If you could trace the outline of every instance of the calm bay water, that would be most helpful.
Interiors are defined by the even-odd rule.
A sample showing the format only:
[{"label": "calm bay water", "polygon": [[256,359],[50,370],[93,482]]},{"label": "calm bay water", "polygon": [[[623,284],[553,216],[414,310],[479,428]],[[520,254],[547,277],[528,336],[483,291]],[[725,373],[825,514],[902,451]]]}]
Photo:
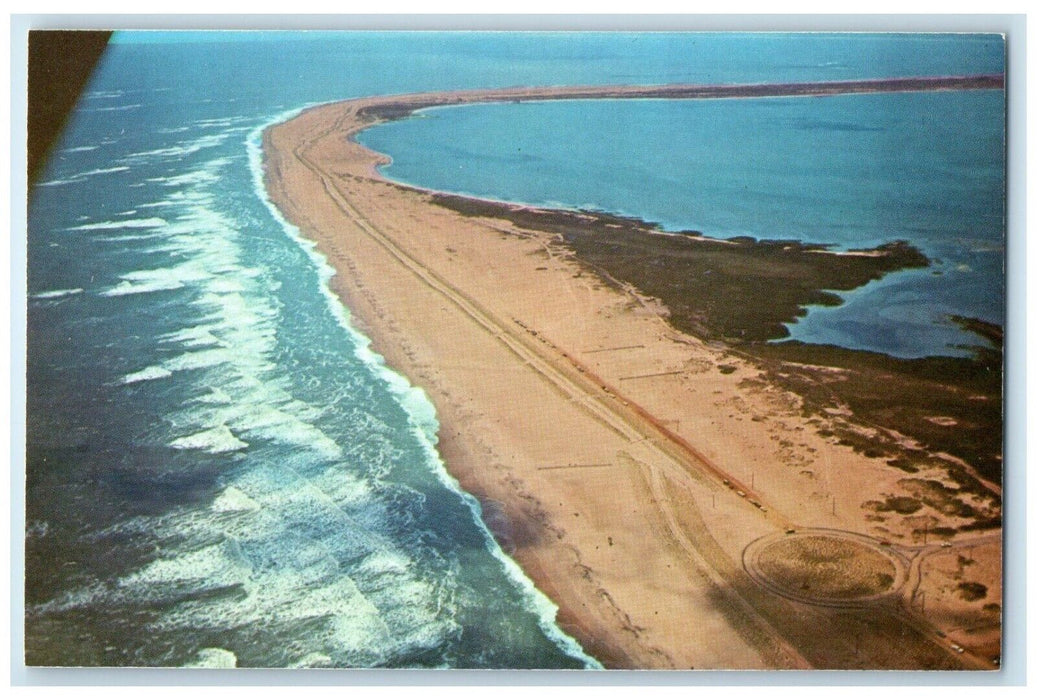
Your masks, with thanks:
[{"label": "calm bay water", "polygon": [[[825,79],[998,71],[1002,66],[1000,41],[991,38],[696,35],[367,34],[240,36],[124,34],[110,47],[29,201],[28,310],[26,649],[32,664],[440,667],[580,667],[596,665],[553,622],[554,609],[494,543],[478,517],[480,507],[451,481],[435,451],[436,418],[426,398],[374,356],[326,285],[331,270],[268,203],[261,186],[260,130],[308,104],[370,94],[518,84],[712,82]],[[440,119],[482,119],[533,148],[526,131],[557,133],[568,105],[517,106],[518,118],[497,107],[436,113]],[[600,106],[599,122],[626,109],[629,123],[686,124],[688,104],[646,103]],[[642,206],[561,191],[545,195],[564,204],[597,206],[673,223],[685,220],[653,213],[647,191]],[[658,173],[658,163],[635,159],[617,142],[610,163]],[[732,102],[695,108],[728,110],[717,122],[752,131]],[[389,151],[402,163],[407,130],[433,121],[414,120],[387,127],[402,130]],[[615,178],[584,163],[576,172],[599,189]],[[489,157],[467,152],[479,144],[454,142],[463,163]],[[811,116],[808,109],[798,118],[841,125],[850,115]],[[670,173],[679,180],[706,167],[691,160]],[[742,218],[717,229],[740,231]],[[829,134],[878,134],[829,128]],[[982,239],[997,247],[993,228]],[[541,158],[555,151],[545,139]]]},{"label": "calm bay water", "polygon": [[409,183],[493,199],[626,214],[659,223],[666,230],[696,229],[716,238],[743,235],[830,244],[837,250],[876,246],[894,240],[908,240],[935,261],[930,269],[895,274],[848,295],[845,306],[815,309],[790,329],[792,338],[911,357],[967,353],[966,346],[983,342],[951,322],[953,314],[1003,324],[1004,192],[1004,96],[999,90],[835,96],[823,98],[777,98],[689,101],[563,101],[547,103],[473,105],[426,110],[408,120],[381,125],[361,134],[361,142],[394,158],[384,174]]}]

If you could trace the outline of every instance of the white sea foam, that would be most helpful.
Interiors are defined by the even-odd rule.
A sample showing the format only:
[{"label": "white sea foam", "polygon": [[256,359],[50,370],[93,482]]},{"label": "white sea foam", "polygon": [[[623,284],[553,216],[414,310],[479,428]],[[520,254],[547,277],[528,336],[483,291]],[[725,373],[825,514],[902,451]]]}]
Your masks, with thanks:
[{"label": "white sea foam", "polygon": [[107,537],[131,534],[137,537],[157,537],[176,543],[175,550],[120,579],[112,584],[94,582],[67,592],[55,599],[34,607],[37,612],[46,613],[98,605],[156,603],[180,598],[187,594],[242,586],[248,579],[250,567],[240,556],[233,542],[225,541],[212,544],[213,533],[211,525],[200,526],[200,522],[179,514],[165,521],[146,518],[136,518],[97,534],[90,539],[100,541]]},{"label": "white sea foam", "polygon": [[213,454],[227,453],[247,448],[247,443],[235,437],[226,425],[222,425],[171,441],[170,446],[177,449],[197,449]]},{"label": "white sea foam", "polygon": [[218,175],[205,169],[175,175],[159,177],[147,178],[146,182],[159,184],[169,187],[181,187],[206,184],[214,182],[218,180]]},{"label": "white sea foam", "polygon": [[83,94],[86,99],[111,99],[123,96],[124,92],[120,90],[99,90],[97,91],[90,91]]},{"label": "white sea foam", "polygon": [[145,240],[155,240],[167,238],[167,233],[151,233],[149,234],[144,234],[117,236],[97,236],[92,240],[105,243],[124,243]]},{"label": "white sea foam", "polygon": [[172,556],[157,559],[120,580],[120,588],[127,589],[170,588],[172,584],[188,584],[192,587],[205,589],[218,588],[241,584],[247,579],[250,567],[236,555],[230,543],[222,542],[192,551],[182,551]]},{"label": "white sea foam", "polygon": [[37,293],[30,296],[30,298],[42,300],[49,299],[56,299],[81,294],[84,290],[81,288],[74,288],[70,289],[65,289],[51,290]]},{"label": "white sea foam", "polygon": [[206,289],[215,294],[227,294],[231,293],[240,294],[248,291],[242,280],[224,277],[218,277],[213,279],[206,284]]},{"label": "white sea foam", "polygon": [[167,199],[155,202],[139,204],[138,207],[142,209],[147,208],[170,208],[179,206],[183,204],[183,201],[179,201],[174,196]]},{"label": "white sea foam", "polygon": [[260,507],[258,503],[250,498],[244,492],[232,486],[225,489],[217,499],[212,503],[212,510],[216,512],[233,512],[252,511],[259,510]]},{"label": "white sea foam", "polygon": [[311,637],[306,649],[299,650],[295,665],[314,665],[315,654],[322,664],[369,666],[387,660],[398,636],[385,622],[382,611],[368,600],[320,542],[297,535],[291,525],[293,513],[270,513],[270,505],[265,502],[259,510],[241,511],[230,520],[180,520],[167,523],[176,541],[183,541],[185,531],[198,539],[212,537],[212,527],[225,527],[226,541],[194,550],[183,544],[168,556],[119,581],[118,590],[103,592],[102,598],[142,596],[144,600],[161,600],[178,593],[235,587],[236,596],[188,599],[158,618],[151,627],[161,630],[184,629],[270,628],[305,622],[312,631],[314,621],[325,620],[323,632]]},{"label": "white sea foam", "polygon": [[325,460],[341,457],[341,448],[322,431],[310,422],[321,415],[319,411],[278,388],[277,381],[261,378],[277,368],[268,356],[276,341],[274,326],[267,320],[268,315],[254,299],[250,306],[248,300],[235,293],[228,293],[229,300],[221,296],[207,301],[217,306],[211,317],[214,322],[162,336],[160,341],[204,349],[181,354],[163,363],[165,369],[174,371],[222,366],[224,376],[237,375],[233,381],[223,380],[218,389],[211,389],[197,399],[196,403],[217,407],[205,411],[195,408],[171,418],[179,425],[188,426],[199,422],[224,424],[250,442],[263,439],[315,452]]},{"label": "white sea foam", "polygon": [[270,322],[277,316],[277,310],[271,306],[258,302],[253,296],[235,292],[227,291],[219,294],[207,293],[199,295],[195,304],[218,315],[228,330],[246,333],[257,339],[259,335],[273,331]]},{"label": "white sea foam", "polygon": [[[38,184],[42,186],[52,186],[81,183],[94,176],[126,171],[130,169],[129,166],[116,166],[109,168],[95,169],[44,182]],[[97,147],[88,147],[92,149]]]},{"label": "white sea foam", "polygon": [[125,375],[122,379],[122,383],[126,384],[130,384],[157,379],[165,378],[171,376],[172,372],[160,366],[153,366],[137,372]]},{"label": "white sea foam", "polygon": [[325,459],[337,459],[343,454],[341,448],[320,429],[292,414],[266,404],[259,404],[249,408],[245,414],[232,423],[245,433],[263,437],[273,441],[316,451]]},{"label": "white sea foam", "polygon": [[[245,264],[234,220],[220,213],[207,185],[218,178],[226,159],[161,182],[184,187],[155,205],[182,208],[186,214],[168,220],[161,230],[182,263],[174,267],[134,271],[121,276],[126,289],[166,285],[191,286],[198,293],[180,296],[199,313],[192,326],[160,336],[157,341],[178,354],[136,374],[205,369],[181,380],[197,394],[174,415],[163,416],[174,428],[170,447],[218,454],[233,453],[265,439],[304,450],[280,450],[285,457],[276,464],[257,464],[228,476],[219,495],[207,507],[175,510],[162,516],[142,516],[119,526],[157,543],[163,557],[108,586],[87,586],[47,606],[67,607],[118,602],[170,602],[149,626],[155,630],[255,630],[259,641],[265,631],[304,623],[309,634],[307,646],[288,654],[286,664],[300,666],[376,666],[414,650],[431,649],[460,634],[451,612],[451,587],[425,579],[414,559],[380,532],[403,516],[385,501],[384,486],[374,481],[381,468],[376,454],[369,463],[344,464],[341,447],[317,426],[322,410],[296,398],[274,363],[280,310],[269,294],[269,274]],[[393,373],[348,324],[348,313],[326,285],[332,273],[308,243],[296,238],[321,270],[321,288],[331,310],[356,343],[359,356],[388,383],[409,414],[412,428],[425,447],[431,468],[443,470],[434,449],[436,416],[424,393]],[[248,143],[258,194],[285,227],[262,190],[257,130]],[[213,647],[199,651],[195,663],[229,663],[233,652]],[[539,608],[545,633],[561,635],[552,624],[554,607]],[[503,558],[506,571],[536,593],[510,560]],[[381,453],[380,436],[371,434],[366,449]],[[391,487],[414,503],[420,497],[399,486]],[[474,514],[479,511],[474,499],[466,498]],[[497,547],[486,532],[487,547]]]},{"label": "white sea foam", "polygon": [[119,276],[123,280],[119,285],[101,292],[103,296],[120,296],[183,288],[187,284],[202,281],[212,275],[204,269],[204,262],[189,261],[183,264],[167,268],[162,268],[131,271]]},{"label": "white sea foam", "polygon": [[237,658],[235,654],[228,650],[220,648],[202,648],[198,653],[195,660],[184,665],[185,668],[205,668],[228,669],[237,667]]},{"label": "white sea foam", "polygon": [[79,588],[64,592],[59,597],[34,606],[27,606],[27,610],[31,610],[35,614],[47,614],[89,606],[98,601],[111,599],[110,589],[100,582],[93,582]]},{"label": "white sea foam", "polygon": [[250,117],[226,117],[228,118],[204,119],[198,120],[194,122],[194,126],[204,128],[224,128],[239,124],[249,123],[255,121]]},{"label": "white sea foam", "polygon": [[481,510],[475,498],[461,489],[457,481],[449,475],[435,447],[438,427],[434,407],[420,388],[414,387],[401,375],[389,368],[382,357],[370,349],[370,340],[351,327],[349,312],[330,288],[329,281],[335,272],[313,242],[303,237],[298,228],[288,222],[267,195],[263,180],[262,134],[268,127],[291,118],[303,110],[298,108],[281,114],[252,131],[247,142],[254,191],[286,233],[308,254],[318,270],[322,292],[331,311],[343,329],[352,336],[356,346],[356,356],[387,383],[402,405],[406,408],[410,422],[425,451],[427,461],[441,483],[461,496],[471,511],[483,534],[485,545],[522,592],[527,607],[537,611],[540,628],[569,655],[580,660],[589,668],[601,668],[600,663],[584,652],[579,643],[556,626],[557,606],[538,590],[513,560],[501,550],[481,518]]},{"label": "white sea foam", "polygon": [[356,570],[356,576],[373,581],[385,578],[385,585],[391,585],[400,576],[408,573],[412,564],[410,560],[400,552],[388,549],[376,551],[365,557]]},{"label": "white sea foam", "polygon": [[163,365],[167,370],[174,371],[192,370],[208,368],[227,363],[233,363],[236,358],[236,351],[226,348],[210,348],[196,351],[187,352],[167,360]]},{"label": "white sea foam", "polygon": [[140,270],[133,271],[121,274],[121,278],[130,281],[141,281],[146,282],[156,280],[172,279],[183,282],[195,282],[207,279],[212,275],[204,269],[204,265],[193,260],[183,264],[171,267]]},{"label": "white sea foam", "polygon": [[48,187],[53,186],[58,186],[82,182],[84,180],[71,177],[72,178],[57,179],[41,182],[36,185],[38,186]]},{"label": "white sea foam", "polygon": [[136,284],[128,281],[124,281],[115,286],[100,292],[101,296],[113,297],[117,297],[129,295],[140,294],[178,289],[184,286],[182,282],[171,279],[161,280],[157,279],[152,281],[137,283]]},{"label": "white sea foam", "polygon": [[229,404],[233,403],[233,398],[225,392],[218,388],[211,388],[207,393],[195,399],[195,401],[205,404]]},{"label": "white sea foam", "polygon": [[132,104],[104,107],[86,108],[81,108],[77,111],[90,113],[101,112],[109,112],[133,110],[141,108],[143,105],[140,103],[136,103]]},{"label": "white sea foam", "polygon": [[191,348],[218,346],[225,346],[211,331],[216,326],[195,326],[171,333],[163,334],[157,338],[160,342],[180,345],[184,347]]},{"label": "white sea foam", "polygon": [[167,225],[167,221],[158,217],[114,220],[110,220],[70,227],[65,230],[80,230],[84,231],[93,230],[139,229],[155,228],[162,227]]},{"label": "white sea foam", "polygon": [[333,662],[330,656],[326,654],[317,652],[307,654],[297,661],[287,666],[290,668],[323,668],[332,666]]},{"label": "white sea foam", "polygon": [[227,131],[209,135],[197,139],[183,142],[174,146],[132,153],[124,157],[122,161],[136,161],[167,158],[180,159],[198,152],[204,149],[216,147],[224,143],[230,135]]},{"label": "white sea foam", "polygon": [[[280,464],[243,472],[215,499],[210,509],[179,510],[160,516],[140,516],[113,527],[98,537],[144,537],[160,546],[163,556],[110,585],[89,585],[33,609],[36,614],[96,605],[177,601],[148,625],[156,631],[256,629],[258,645],[270,640],[265,631],[304,623],[308,631],[307,643],[282,662],[294,666],[377,666],[414,650],[431,649],[460,632],[437,585],[420,577],[420,570],[407,555],[378,533],[366,530],[325,493]],[[355,570],[347,563],[356,560]]]},{"label": "white sea foam", "polygon": [[113,166],[113,167],[94,169],[83,172],[75,176],[78,178],[87,178],[98,175],[111,174],[111,173],[124,172],[130,170],[130,166]]},{"label": "white sea foam", "polygon": [[67,153],[86,152],[95,150],[100,147],[96,145],[91,145],[89,146],[83,146],[73,147],[62,149],[61,153]]}]

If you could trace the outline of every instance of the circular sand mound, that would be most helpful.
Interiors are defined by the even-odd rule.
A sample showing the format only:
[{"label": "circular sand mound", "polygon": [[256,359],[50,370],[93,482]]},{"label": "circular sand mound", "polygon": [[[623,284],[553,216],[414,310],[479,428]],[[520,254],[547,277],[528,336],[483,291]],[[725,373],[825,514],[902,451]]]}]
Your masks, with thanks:
[{"label": "circular sand mound", "polygon": [[780,594],[808,602],[836,604],[858,602],[892,592],[902,582],[904,573],[902,565],[893,556],[878,545],[863,538],[837,533],[822,533],[812,532],[786,535],[757,542],[750,546],[744,559],[747,571],[760,583]]}]

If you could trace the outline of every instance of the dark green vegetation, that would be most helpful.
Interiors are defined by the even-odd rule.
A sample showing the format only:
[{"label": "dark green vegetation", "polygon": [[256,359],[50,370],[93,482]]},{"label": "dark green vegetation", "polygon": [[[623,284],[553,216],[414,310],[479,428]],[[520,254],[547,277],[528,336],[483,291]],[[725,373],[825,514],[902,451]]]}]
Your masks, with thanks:
[{"label": "dark green vegetation", "polygon": [[892,496],[886,498],[885,502],[869,501],[864,505],[873,509],[878,512],[883,512],[894,511],[903,515],[915,513],[922,508],[922,502],[915,498],[900,496]]},{"label": "dark green vegetation", "polygon": [[[1002,403],[1002,360],[1000,350],[977,348],[972,357],[931,357],[915,359],[895,358],[879,353],[789,341],[775,344],[756,344],[742,349],[759,360],[769,377],[803,397],[807,408],[818,412],[829,406],[846,405],[858,421],[909,436],[935,452],[947,452],[969,463],[985,478],[1000,484],[1003,424]],[[894,440],[871,439],[857,442],[852,434],[838,436],[863,451],[871,450],[890,458],[890,464],[911,473],[926,462],[925,452],[896,446]],[[963,473],[957,477],[963,485],[972,480]],[[844,371],[833,373],[824,368],[836,368]]]},{"label": "dark green vegetation", "polygon": [[726,240],[711,239],[691,230],[668,235],[639,220],[608,215],[513,207],[450,195],[434,194],[433,201],[469,216],[498,216],[524,228],[559,234],[579,260],[610,279],[635,285],[644,294],[663,300],[670,312],[670,321],[676,328],[702,338],[731,342],[760,341],[787,336],[785,325],[805,313],[805,305],[838,305],[842,299],[828,290],[851,290],[894,270],[929,265],[926,257],[908,244],[898,241],[858,255],[833,254],[824,247],[787,240],[759,240],[743,237]]},{"label": "dark green vegetation", "polygon": [[[975,347],[971,357],[895,358],[884,354],[795,341],[767,342],[788,335],[784,325],[805,313],[804,305],[841,303],[830,290],[850,290],[895,270],[929,265],[925,255],[906,243],[895,242],[855,254],[834,254],[823,247],[792,241],[773,241],[742,238],[725,241],[707,238],[696,232],[666,234],[640,220],[599,213],[537,209],[435,193],[432,202],[467,216],[499,218],[522,228],[555,234],[563,247],[607,284],[628,285],[663,302],[669,311],[670,324],[701,339],[722,341],[734,352],[753,361],[768,379],[802,396],[806,414],[829,417],[826,408],[850,409],[853,423],[841,422],[831,432],[840,441],[872,457],[888,457],[889,463],[911,474],[933,462],[933,453],[945,453],[965,461],[987,480],[1000,484],[1003,425],[1001,328],[973,319],[951,319],[992,342],[995,348]],[[966,490],[985,490],[967,470],[949,460],[954,479]],[[904,447],[902,435],[916,440],[920,447]]]},{"label": "dark green vegetation", "polygon": [[820,536],[806,536],[780,540],[768,546],[759,556],[757,562],[760,571],[771,581],[788,591],[819,598],[836,599],[848,599],[879,594],[889,590],[895,579],[896,569],[888,557],[873,549],[853,541]]},{"label": "dark green vegetation", "polygon": [[957,589],[959,596],[966,601],[973,601],[980,600],[986,597],[987,593],[987,587],[981,583],[975,582],[962,582],[958,584]]},{"label": "dark green vegetation", "polygon": [[408,117],[415,111],[429,107],[484,102],[519,102],[558,99],[576,100],[580,99],[639,98],[664,99],[710,99],[797,96],[812,96],[944,90],[1004,89],[1004,74],[968,76],[938,76],[792,83],[772,83],[717,85],[681,84],[646,86],[607,86],[512,88],[415,94],[390,99],[360,108],[358,116],[370,122],[393,120]]},{"label": "dark green vegetation", "polygon": [[986,339],[999,348],[1003,347],[1004,331],[1001,326],[978,319],[954,315],[948,318],[965,330],[969,331]]}]

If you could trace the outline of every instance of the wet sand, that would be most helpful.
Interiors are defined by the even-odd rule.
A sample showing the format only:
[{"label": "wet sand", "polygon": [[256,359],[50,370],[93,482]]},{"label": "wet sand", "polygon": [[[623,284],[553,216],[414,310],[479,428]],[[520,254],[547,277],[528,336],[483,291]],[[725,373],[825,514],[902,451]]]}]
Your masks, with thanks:
[{"label": "wet sand", "polygon": [[[853,417],[804,413],[804,399],[771,379],[753,358],[673,327],[666,305],[582,262],[558,233],[497,216],[470,215],[434,202],[441,195],[387,182],[375,170],[384,159],[349,138],[376,120],[402,116],[421,106],[495,100],[642,97],[718,97],[695,88],[659,88],[561,88],[476,91],[354,100],[315,108],[265,132],[267,186],[274,203],[321,249],[338,273],[330,282],[387,362],[428,393],[440,420],[439,450],[451,474],[493,514],[487,518],[502,545],[559,608],[558,621],[592,654],[610,668],[991,668],[990,624],[1001,618],[990,606],[1000,591],[1000,530],[972,532],[962,528],[1000,508],[991,494],[933,486],[950,483],[945,465],[921,463],[910,474],[839,439],[833,427]],[[782,581],[765,581],[742,557],[747,548],[807,531],[838,539],[859,538],[898,565],[905,574],[856,604],[816,599]],[[971,564],[929,580],[922,565],[928,556],[969,551]],[[924,600],[938,600],[944,617],[934,617]]]}]

